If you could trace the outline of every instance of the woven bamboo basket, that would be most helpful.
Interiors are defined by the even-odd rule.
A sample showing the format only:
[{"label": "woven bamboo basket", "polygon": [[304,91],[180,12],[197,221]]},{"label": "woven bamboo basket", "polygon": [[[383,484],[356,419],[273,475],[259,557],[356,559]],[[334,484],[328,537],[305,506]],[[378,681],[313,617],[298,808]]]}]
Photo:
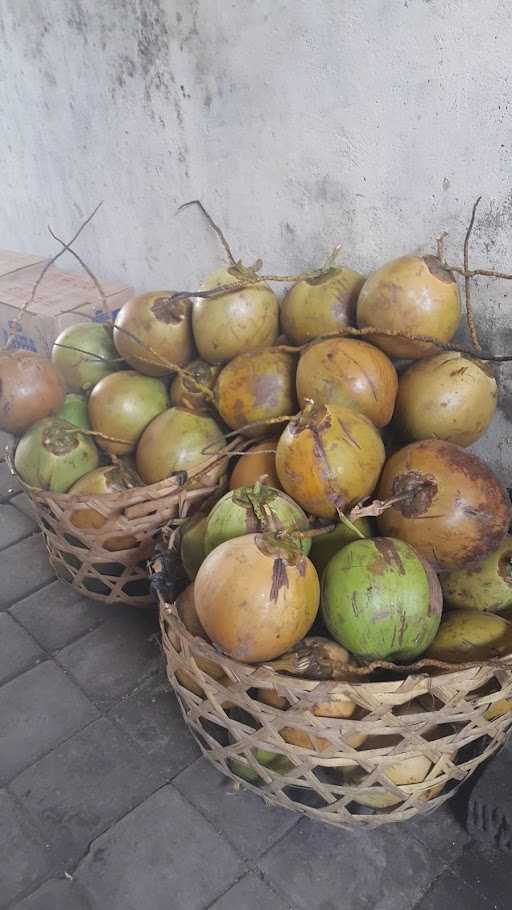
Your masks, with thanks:
[{"label": "woven bamboo basket", "polygon": [[[50,562],[60,579],[69,583],[80,594],[107,604],[128,604],[139,607],[154,607],[155,599],[150,587],[146,561],[152,556],[157,535],[166,525],[195,511],[206,501],[214,502],[225,490],[228,453],[238,444],[235,440],[221,452],[209,457],[188,472],[181,472],[157,483],[120,492],[95,496],[85,495],[57,494],[27,486],[18,476],[18,481],[31,500],[48,550]],[[77,513],[92,508],[106,519],[100,528],[81,529],[74,522]]]},{"label": "woven bamboo basket", "polygon": [[[501,702],[512,698],[512,658],[462,665],[458,668],[425,667],[426,661],[404,668],[359,677],[355,682],[313,681],[281,674],[269,667],[244,664],[226,657],[209,643],[190,634],[180,620],[175,606],[160,596],[160,621],[169,682],[175,691],[186,722],[204,754],[218,770],[271,803],[339,827],[376,826],[431,812],[452,796],[460,785],[504,743],[512,721],[512,702],[504,706]],[[352,717],[336,718],[312,714],[313,706],[322,705],[322,712],[343,700],[356,705]],[[285,697],[290,706],[284,710],[261,702],[259,689]],[[205,671],[204,659],[217,665],[214,677]],[[281,756],[269,763],[268,752]]]}]

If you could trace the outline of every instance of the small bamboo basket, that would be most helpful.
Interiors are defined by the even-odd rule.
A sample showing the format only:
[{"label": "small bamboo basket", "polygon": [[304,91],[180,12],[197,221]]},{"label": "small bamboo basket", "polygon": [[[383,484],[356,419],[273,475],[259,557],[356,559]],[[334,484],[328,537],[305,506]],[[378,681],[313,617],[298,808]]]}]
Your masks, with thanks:
[{"label": "small bamboo basket", "polygon": [[[30,498],[48,550],[50,562],[60,579],[67,582],[82,595],[107,604],[128,604],[139,607],[155,606],[155,598],[150,586],[146,562],[152,556],[158,534],[165,526],[194,512],[206,501],[213,503],[225,490],[229,451],[238,445],[235,439],[231,444],[187,472],[182,472],[152,485],[136,487],[120,492],[95,496],[85,495],[57,494],[27,486],[17,475],[20,484]],[[106,520],[99,528],[81,528],[75,523],[79,511],[92,509]]]},{"label": "small bamboo basket", "polygon": [[[176,607],[159,595],[161,631],[169,681],[176,694],[186,722],[206,757],[218,770],[271,803],[339,827],[374,827],[428,813],[445,802],[472,773],[503,744],[512,723],[512,658],[442,668],[440,662],[426,670],[426,662],[360,677],[357,682],[311,681],[278,673],[270,667],[250,665],[230,659],[207,642],[190,634],[179,618]],[[356,705],[351,717],[316,716],[311,709],[321,704],[323,714],[344,700]],[[261,689],[285,698],[290,706],[284,710],[261,702]],[[269,761],[269,752],[279,756]]]}]

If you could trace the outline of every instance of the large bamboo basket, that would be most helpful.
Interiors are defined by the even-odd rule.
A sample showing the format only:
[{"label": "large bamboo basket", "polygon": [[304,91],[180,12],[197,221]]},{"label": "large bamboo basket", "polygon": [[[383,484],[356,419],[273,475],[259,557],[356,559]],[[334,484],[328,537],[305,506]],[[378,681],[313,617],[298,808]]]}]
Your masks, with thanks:
[{"label": "large bamboo basket", "polygon": [[[30,497],[48,550],[50,562],[59,578],[69,583],[80,594],[107,604],[128,604],[139,607],[155,606],[155,598],[150,587],[146,561],[152,556],[158,532],[175,519],[183,518],[197,510],[207,500],[213,501],[225,491],[228,454],[238,444],[235,440],[222,451],[205,459],[200,465],[154,484],[130,489],[122,492],[95,496],[85,495],[57,494],[29,487],[17,476],[21,486]],[[101,528],[78,528],[72,520],[79,510],[93,509],[106,519]],[[117,549],[127,538],[130,545],[125,549]]]},{"label": "large bamboo basket", "polygon": [[[205,641],[190,634],[179,619],[175,606],[160,597],[160,620],[169,681],[176,694],[186,722],[204,754],[218,770],[271,803],[333,825],[373,827],[429,813],[452,796],[460,784],[503,744],[512,723],[512,712],[497,703],[512,697],[512,658],[462,666],[458,669],[424,668],[425,662],[400,670],[363,677],[358,682],[311,681],[278,673],[269,667],[249,665],[228,658]],[[310,713],[314,705],[332,704],[341,700],[351,700],[357,707],[351,718],[336,719]],[[404,770],[413,759],[423,769],[414,783],[392,783],[385,770],[399,766]],[[261,702],[257,697],[257,689],[270,689],[287,699],[291,706],[284,711]],[[280,730],[291,727],[304,732],[308,747],[290,744],[280,734]],[[280,754],[283,758],[271,767],[259,762],[257,749]],[[223,674],[221,679],[214,678],[204,671],[204,659],[214,662]],[[360,804],[378,801],[379,809]]]}]

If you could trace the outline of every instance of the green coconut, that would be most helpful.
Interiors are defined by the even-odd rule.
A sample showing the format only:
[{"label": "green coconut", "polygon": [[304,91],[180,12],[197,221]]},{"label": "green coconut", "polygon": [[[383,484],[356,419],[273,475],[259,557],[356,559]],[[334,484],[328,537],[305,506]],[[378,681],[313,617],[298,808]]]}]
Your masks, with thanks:
[{"label": "green coconut", "polygon": [[444,596],[448,604],[453,607],[492,612],[498,612],[512,606],[512,536],[508,535],[496,550],[492,553],[475,568],[444,573],[440,578]]},{"label": "green coconut", "polygon": [[[246,486],[240,487],[225,494],[213,508],[208,517],[204,542],[206,555],[218,546],[226,541],[248,534],[267,531],[306,531],[309,527],[308,518],[301,508],[285,493],[257,482],[254,486]],[[311,547],[311,539],[303,538],[299,541],[303,553],[307,555]]]},{"label": "green coconut", "polygon": [[64,403],[55,416],[60,419],[68,422],[75,426],[85,430],[90,430],[91,426],[88,413],[88,402],[86,396],[80,393],[70,393],[65,396]]},{"label": "green coconut", "polygon": [[322,582],[322,608],[325,624],[333,637],[355,656],[365,660],[382,659],[407,662],[418,658],[433,641],[440,624],[442,609],[442,597],[440,585],[431,567],[419,557],[412,547],[400,540],[391,538],[376,538],[351,542],[332,558],[324,572]]},{"label": "green coconut", "polygon": [[63,330],[54,343],[51,356],[52,362],[62,377],[69,391],[77,392],[90,390],[102,378],[120,368],[121,362],[112,340],[112,326],[92,322],[73,325]]},{"label": "green coconut", "polygon": [[18,444],[15,455],[15,467],[22,480],[30,486],[58,493],[66,492],[84,475],[98,467],[100,454],[91,438],[81,433],[70,423],[54,418],[45,418],[32,426],[23,436]]},{"label": "green coconut", "polygon": [[181,529],[181,538],[180,549],[181,561],[187,575],[192,582],[206,556],[204,539],[206,530],[208,516],[201,513],[197,513],[186,521]]},{"label": "green coconut", "polygon": [[[312,544],[309,556],[315,567],[320,578],[325,568],[332,557],[348,544],[360,538],[358,534],[350,528],[347,524],[340,522],[333,530],[316,536],[312,540]],[[369,520],[365,518],[354,520],[353,525],[358,529],[365,539],[372,537],[372,528]]]},{"label": "green coconut", "polygon": [[[279,774],[285,774],[294,767],[292,762],[283,754],[260,749],[254,749],[253,753],[257,762],[264,767]],[[260,785],[264,783],[263,779],[252,766],[237,758],[230,758],[229,763],[231,771],[237,776],[249,783],[256,785]]]}]

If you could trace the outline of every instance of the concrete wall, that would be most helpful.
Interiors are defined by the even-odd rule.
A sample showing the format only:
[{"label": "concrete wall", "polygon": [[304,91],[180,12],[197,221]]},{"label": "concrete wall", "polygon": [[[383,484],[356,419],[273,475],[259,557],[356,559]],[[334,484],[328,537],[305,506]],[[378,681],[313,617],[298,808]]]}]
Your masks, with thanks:
[{"label": "concrete wall", "polygon": [[[474,261],[512,269],[512,188],[510,178],[512,123],[508,110],[512,69],[512,21],[507,0],[0,0],[1,223],[0,245],[45,254],[55,249],[45,230],[48,221],[66,237],[101,198],[104,206],[80,242],[80,250],[100,276],[130,281],[140,288],[195,285],[223,253],[196,211],[173,215],[180,202],[199,196],[223,226],[236,253],[251,261],[261,255],[268,270],[289,272],[316,265],[336,242],[343,244],[345,262],[365,271],[402,252],[432,249],[434,236],[447,229],[449,258],[460,263],[463,235],[474,196],[484,194],[475,231]],[[496,350],[512,349],[509,285],[481,282],[474,295],[482,331]],[[510,440],[503,415],[486,443],[493,463],[505,472]]]}]

